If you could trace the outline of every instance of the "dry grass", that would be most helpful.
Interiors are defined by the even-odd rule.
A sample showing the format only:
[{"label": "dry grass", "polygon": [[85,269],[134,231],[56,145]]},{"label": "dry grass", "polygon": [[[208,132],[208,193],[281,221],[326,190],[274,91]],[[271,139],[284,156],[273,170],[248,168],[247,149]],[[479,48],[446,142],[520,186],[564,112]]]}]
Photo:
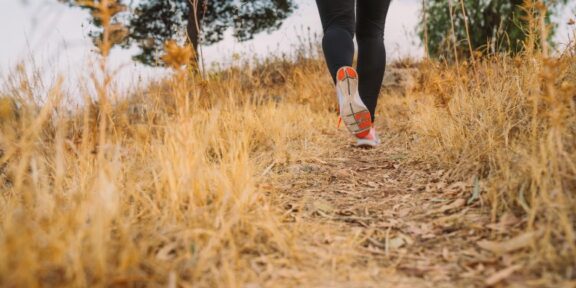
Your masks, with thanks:
[{"label": "dry grass", "polygon": [[[26,96],[35,84],[27,82],[15,83],[17,93],[2,99],[2,133],[0,137],[2,160],[0,215],[0,285],[5,286],[35,286],[41,284],[83,286],[147,282],[166,283],[176,279],[202,286],[231,285],[270,278],[269,273],[256,273],[253,266],[270,261],[280,267],[300,260],[294,238],[300,233],[281,226],[281,216],[270,207],[258,185],[261,175],[270,164],[282,165],[314,153],[316,136],[311,132],[331,126],[333,119],[324,112],[312,113],[310,107],[287,99],[303,97],[296,91],[329,89],[329,81],[319,86],[313,79],[303,82],[297,71],[288,76],[299,82],[297,90],[285,89],[286,97],[270,99],[249,80],[261,79],[239,71],[214,76],[212,80],[202,81],[179,70],[173,78],[147,90],[139,96],[113,104],[105,115],[98,105],[88,105],[81,111],[66,112],[59,100],[63,97],[56,85],[46,104],[37,104]],[[99,123],[103,115],[109,119],[102,146]],[[279,72],[272,66],[269,73]]]},{"label": "dry grass", "polygon": [[[266,286],[297,285],[317,286],[338,281],[372,281],[370,271],[381,262],[358,255],[362,235],[354,234],[323,243],[318,235],[331,235],[336,227],[304,222],[290,223],[277,203],[277,192],[268,181],[270,176],[303,159],[316,158],[330,143],[330,135],[336,131],[332,88],[322,60],[302,58],[295,62],[284,59],[269,60],[250,69],[240,66],[201,79],[195,74],[176,68],[173,77],[124,98],[110,87],[110,78],[93,76],[96,94],[84,97],[91,104],[70,112],[64,103],[66,98],[57,82],[46,99],[39,101],[34,91],[44,83],[24,76],[26,71],[16,72],[1,91],[0,120],[0,286],[15,287],[54,286],[157,286],[241,287],[256,283]],[[379,118],[390,132],[405,136],[409,158],[448,169],[450,181],[477,178],[481,186],[480,202],[490,204],[493,222],[508,211],[523,219],[522,229],[536,232],[530,251],[521,257],[530,258],[528,270],[539,273],[551,272],[561,278],[575,278],[576,168],[576,58],[571,50],[561,57],[549,58],[532,52],[513,58],[501,56],[480,61],[474,66],[447,66],[432,62],[420,63],[421,84],[403,97],[383,97]],[[99,67],[106,77],[106,61]]]},{"label": "dry grass", "polygon": [[[179,70],[169,79],[135,94],[132,98],[112,102],[105,115],[98,105],[86,105],[83,111],[67,111],[61,100],[65,98],[55,85],[48,100],[38,104],[32,96],[35,84],[24,77],[6,87],[0,106],[2,121],[2,182],[0,208],[0,285],[7,286],[67,285],[72,286],[188,283],[200,286],[240,286],[247,283],[296,285],[348,279],[365,280],[371,277],[361,270],[369,264],[354,252],[361,242],[356,234],[323,247],[314,242],[314,236],[335,229],[311,223],[286,224],[280,208],[270,204],[277,196],[265,179],[302,159],[317,157],[329,143],[327,136],[335,132],[330,83],[321,60],[305,60],[295,63],[278,60],[260,65],[255,70],[231,69],[202,80]],[[453,181],[475,177],[481,178],[483,202],[491,204],[494,221],[507,210],[526,220],[523,228],[540,234],[531,251],[531,271],[555,271],[568,278],[574,263],[575,172],[574,56],[568,55],[554,59],[520,57],[484,60],[474,70],[431,63],[420,64],[422,85],[404,97],[384,97],[380,117],[390,131],[408,136],[410,158],[446,167]],[[99,132],[102,114],[108,119],[103,146]]]},{"label": "dry grass", "polygon": [[538,236],[532,247],[532,268],[548,267],[572,276],[576,257],[576,194],[576,79],[576,59],[572,53],[556,58],[545,58],[541,56],[496,57],[482,60],[476,67],[449,67],[436,63],[424,63],[421,67],[422,78],[419,89],[403,98],[386,98],[382,113],[392,116],[387,122],[389,128],[410,136],[411,153],[415,158],[428,163],[434,163],[448,170],[453,181],[479,179],[482,187],[482,199],[490,205],[492,220],[496,221],[507,212],[511,212],[525,219],[524,228],[528,231],[536,231]]}]

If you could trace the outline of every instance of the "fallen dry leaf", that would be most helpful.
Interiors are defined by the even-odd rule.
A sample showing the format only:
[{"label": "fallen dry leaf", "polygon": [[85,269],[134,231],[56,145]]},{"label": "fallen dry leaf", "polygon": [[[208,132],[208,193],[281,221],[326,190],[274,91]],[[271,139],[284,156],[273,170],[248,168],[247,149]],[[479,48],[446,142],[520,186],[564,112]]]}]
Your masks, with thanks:
[{"label": "fallen dry leaf", "polygon": [[352,171],[351,171],[347,169],[341,169],[334,171],[334,176],[341,178],[353,177],[351,176],[353,176]]},{"label": "fallen dry leaf", "polygon": [[335,209],[329,202],[322,200],[317,200],[312,203],[313,210],[316,211],[327,213],[330,214],[334,212],[335,210]]},{"label": "fallen dry leaf", "polygon": [[407,208],[403,208],[399,210],[397,214],[399,218],[400,217],[403,218],[408,216],[412,211],[413,213],[413,209],[410,207],[405,207]]},{"label": "fallen dry leaf", "polygon": [[459,208],[464,206],[466,202],[464,199],[457,199],[451,203],[443,206],[436,211],[438,213],[442,213]]},{"label": "fallen dry leaf", "polygon": [[378,188],[381,186],[378,183],[370,181],[369,181],[367,183],[366,181],[366,185],[369,187],[374,188]]},{"label": "fallen dry leaf", "polygon": [[490,251],[496,254],[502,254],[510,252],[521,249],[530,245],[536,235],[536,232],[528,232],[523,234],[506,241],[502,242],[497,242],[485,240],[480,241],[477,243],[480,248]]},{"label": "fallen dry leaf", "polygon": [[453,258],[452,256],[447,248],[448,247],[443,247],[442,252],[442,258],[446,261],[453,261],[454,256]]},{"label": "fallen dry leaf", "polygon": [[394,250],[400,248],[406,244],[406,242],[404,238],[400,236],[390,239],[387,243],[386,248],[392,250]]},{"label": "fallen dry leaf", "polygon": [[262,183],[258,185],[257,186],[257,187],[264,191],[273,191],[274,189],[274,185],[270,183]]},{"label": "fallen dry leaf", "polygon": [[485,284],[489,286],[495,285],[496,284],[512,275],[515,272],[521,269],[522,265],[518,264],[517,265],[511,266],[497,272],[485,280]]},{"label": "fallen dry leaf", "polygon": [[432,225],[428,223],[427,223],[410,222],[405,225],[407,226],[405,230],[404,231],[416,236],[425,237],[423,238],[430,237],[434,237],[433,228],[432,230]]},{"label": "fallen dry leaf", "polygon": [[487,228],[503,233],[508,232],[509,227],[514,225],[521,221],[515,216],[511,213],[505,213],[500,219],[499,223],[494,223],[486,225]]},{"label": "fallen dry leaf", "polygon": [[465,182],[459,181],[461,182],[456,182],[449,185],[446,189],[446,193],[451,194],[456,194],[466,190],[467,185]]},{"label": "fallen dry leaf", "polygon": [[163,261],[167,261],[171,260],[176,257],[176,251],[178,247],[179,246],[175,243],[169,243],[161,248],[156,254],[156,258]]}]

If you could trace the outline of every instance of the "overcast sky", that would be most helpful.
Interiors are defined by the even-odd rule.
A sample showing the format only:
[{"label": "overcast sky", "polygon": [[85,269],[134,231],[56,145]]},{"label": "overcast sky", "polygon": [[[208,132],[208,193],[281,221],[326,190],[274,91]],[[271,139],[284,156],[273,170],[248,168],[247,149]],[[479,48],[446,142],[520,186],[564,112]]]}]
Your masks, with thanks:
[{"label": "overcast sky", "polygon": [[[77,9],[71,9],[55,0],[0,0],[0,38],[3,42],[0,46],[0,72],[3,76],[22,60],[29,60],[33,55],[36,65],[43,70],[58,74],[68,75],[82,73],[93,55],[91,42],[86,35],[90,29],[87,12]],[[231,37],[217,44],[201,48],[207,63],[219,62],[225,64],[230,63],[233,53],[250,57],[254,55],[263,56],[269,53],[291,53],[298,45],[299,37],[307,34],[310,27],[310,34],[321,34],[321,26],[315,2],[310,0],[297,0],[299,8],[294,15],[287,19],[279,30],[271,34],[261,33],[253,40],[239,44]],[[386,30],[386,41],[390,57],[394,58],[407,55],[416,56],[422,55],[422,50],[414,33],[414,28],[418,19],[418,0],[400,0],[393,1]],[[135,75],[146,77],[154,77],[162,69],[150,69],[134,63],[129,58],[135,52],[116,49],[112,53],[111,62],[115,65],[123,65],[123,78]]]},{"label": "overcast sky", "polygon": [[[0,0],[0,60],[0,77],[12,69],[20,61],[34,59],[36,66],[45,71],[49,71],[54,74],[75,75],[85,72],[88,63],[93,57],[91,40],[85,36],[90,29],[87,12],[77,9],[71,9],[53,0]],[[271,34],[262,33],[253,40],[239,44],[230,37],[218,44],[201,48],[208,63],[218,62],[226,64],[231,61],[233,54],[262,56],[271,53],[291,52],[298,45],[299,37],[306,34],[309,27],[311,34],[321,34],[321,26],[315,2],[311,0],[297,0],[299,8],[295,14],[285,21],[280,30]],[[423,55],[423,50],[415,34],[415,29],[419,16],[420,0],[394,0],[390,8],[385,35],[385,40],[389,58],[393,59],[408,56],[419,57]],[[131,79],[153,77],[163,73],[161,69],[151,69],[132,62],[129,57],[135,52],[117,49],[112,52],[111,61],[115,66],[123,65],[121,79]],[[559,31],[558,40],[566,42],[568,33],[565,26]],[[566,10],[560,21],[566,23],[571,12]]]}]

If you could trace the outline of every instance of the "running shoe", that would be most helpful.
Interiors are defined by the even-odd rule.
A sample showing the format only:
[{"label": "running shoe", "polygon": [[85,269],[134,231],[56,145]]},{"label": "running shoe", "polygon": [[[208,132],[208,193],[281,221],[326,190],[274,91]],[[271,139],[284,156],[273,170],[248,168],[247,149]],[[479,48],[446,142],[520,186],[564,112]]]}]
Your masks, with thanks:
[{"label": "running shoe", "polygon": [[376,132],[374,127],[370,128],[369,133],[363,137],[357,137],[357,141],[355,146],[361,148],[374,148],[378,146],[381,142]]},{"label": "running shoe", "polygon": [[358,74],[354,68],[345,66],[338,70],[336,87],[339,105],[340,120],[344,123],[347,129],[358,138],[363,138],[368,136],[372,127],[371,114],[361,99],[358,90]]}]

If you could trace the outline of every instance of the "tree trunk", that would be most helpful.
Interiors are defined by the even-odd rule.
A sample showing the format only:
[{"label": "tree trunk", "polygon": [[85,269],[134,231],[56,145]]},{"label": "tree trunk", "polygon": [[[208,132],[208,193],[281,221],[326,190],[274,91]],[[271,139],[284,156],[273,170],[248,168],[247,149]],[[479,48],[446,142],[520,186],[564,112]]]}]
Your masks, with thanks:
[{"label": "tree trunk", "polygon": [[199,43],[199,39],[201,30],[201,23],[203,15],[203,4],[202,0],[188,0],[189,15],[188,17],[187,28],[188,40],[194,49],[195,54],[194,55],[194,60],[196,63],[193,64],[198,64],[199,57],[197,51]]}]

